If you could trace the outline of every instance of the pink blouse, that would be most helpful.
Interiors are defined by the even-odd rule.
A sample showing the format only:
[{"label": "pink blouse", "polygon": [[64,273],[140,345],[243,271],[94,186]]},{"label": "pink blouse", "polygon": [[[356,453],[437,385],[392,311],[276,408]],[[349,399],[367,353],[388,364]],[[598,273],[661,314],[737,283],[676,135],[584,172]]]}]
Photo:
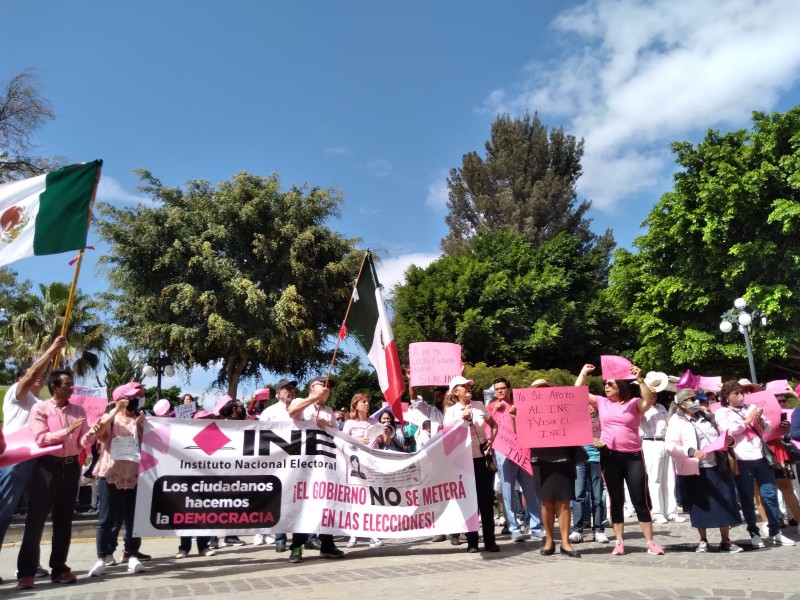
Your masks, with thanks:
[{"label": "pink blouse", "polygon": [[112,439],[116,437],[127,436],[133,437],[136,430],[136,419],[125,416],[121,414],[117,414],[106,432],[98,438],[101,442],[99,461],[94,472],[95,477],[104,477],[108,484],[112,484],[119,489],[132,489],[136,487],[138,479],[139,464],[133,461],[121,460],[114,460],[110,454]]},{"label": "pink blouse", "polygon": [[623,402],[612,402],[607,396],[595,396],[601,425],[601,439],[609,449],[620,452],[636,452],[641,450],[641,439],[639,435],[639,428],[641,417],[638,408],[639,398],[633,398]]}]

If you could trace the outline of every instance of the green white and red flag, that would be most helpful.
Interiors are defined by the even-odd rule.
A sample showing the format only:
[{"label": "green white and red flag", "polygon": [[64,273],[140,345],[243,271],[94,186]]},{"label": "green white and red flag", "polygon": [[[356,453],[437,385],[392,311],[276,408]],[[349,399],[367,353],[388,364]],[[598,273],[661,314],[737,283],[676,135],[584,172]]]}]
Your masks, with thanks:
[{"label": "green white and red flag", "polygon": [[32,256],[56,254],[86,248],[90,213],[103,160],[96,160],[91,162],[67,166],[47,174],[0,185],[0,267]]},{"label": "green white and red flag", "polygon": [[403,417],[401,397],[405,389],[405,385],[396,344],[382,294],[382,288],[378,280],[371,253],[367,252],[359,278],[354,287],[351,307],[346,322],[339,331],[342,338],[348,333],[354,336],[367,353],[377,373],[380,387],[396,418],[402,422]]}]

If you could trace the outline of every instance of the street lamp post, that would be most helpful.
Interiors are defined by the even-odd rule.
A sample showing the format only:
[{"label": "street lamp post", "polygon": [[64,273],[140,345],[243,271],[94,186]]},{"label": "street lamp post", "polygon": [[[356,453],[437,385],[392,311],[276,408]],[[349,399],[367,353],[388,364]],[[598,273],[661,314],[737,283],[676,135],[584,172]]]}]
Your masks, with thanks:
[{"label": "street lamp post", "polygon": [[173,377],[175,373],[174,367],[170,362],[166,351],[159,351],[154,360],[150,361],[153,365],[148,364],[143,367],[143,374],[147,377],[157,377],[157,392],[156,401],[161,398],[161,381],[162,375],[166,375],[168,377]]},{"label": "street lamp post", "polygon": [[721,316],[720,329],[723,333],[728,333],[732,331],[735,324],[739,332],[743,334],[747,353],[752,383],[757,383],[757,378],[750,336],[750,332],[755,319],[760,319],[762,327],[767,324],[766,316],[754,307],[749,307],[743,298],[737,298],[734,302],[734,308],[727,311]]}]

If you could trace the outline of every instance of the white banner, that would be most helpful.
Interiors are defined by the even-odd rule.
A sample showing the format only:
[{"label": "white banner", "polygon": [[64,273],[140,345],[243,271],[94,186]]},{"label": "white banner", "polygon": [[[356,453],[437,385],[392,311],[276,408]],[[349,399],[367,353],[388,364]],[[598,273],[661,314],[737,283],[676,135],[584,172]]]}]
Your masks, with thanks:
[{"label": "white banner", "polygon": [[454,427],[434,437],[420,452],[410,454],[370,449],[336,430],[322,430],[311,423],[196,420],[149,418],[145,419],[134,528],[134,536],[174,534],[188,536],[259,533],[264,531],[332,534],[390,538],[423,536],[478,530],[478,516],[470,438],[467,426]]}]

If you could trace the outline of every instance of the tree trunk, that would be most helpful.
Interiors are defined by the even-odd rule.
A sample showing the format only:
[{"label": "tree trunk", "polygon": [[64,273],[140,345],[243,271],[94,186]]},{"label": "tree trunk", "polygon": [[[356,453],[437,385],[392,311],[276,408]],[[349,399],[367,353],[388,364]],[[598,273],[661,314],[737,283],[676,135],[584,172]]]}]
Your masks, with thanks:
[{"label": "tree trunk", "polygon": [[229,355],[226,364],[226,369],[228,384],[227,393],[230,397],[235,399],[237,393],[239,381],[247,363],[247,356]]}]

